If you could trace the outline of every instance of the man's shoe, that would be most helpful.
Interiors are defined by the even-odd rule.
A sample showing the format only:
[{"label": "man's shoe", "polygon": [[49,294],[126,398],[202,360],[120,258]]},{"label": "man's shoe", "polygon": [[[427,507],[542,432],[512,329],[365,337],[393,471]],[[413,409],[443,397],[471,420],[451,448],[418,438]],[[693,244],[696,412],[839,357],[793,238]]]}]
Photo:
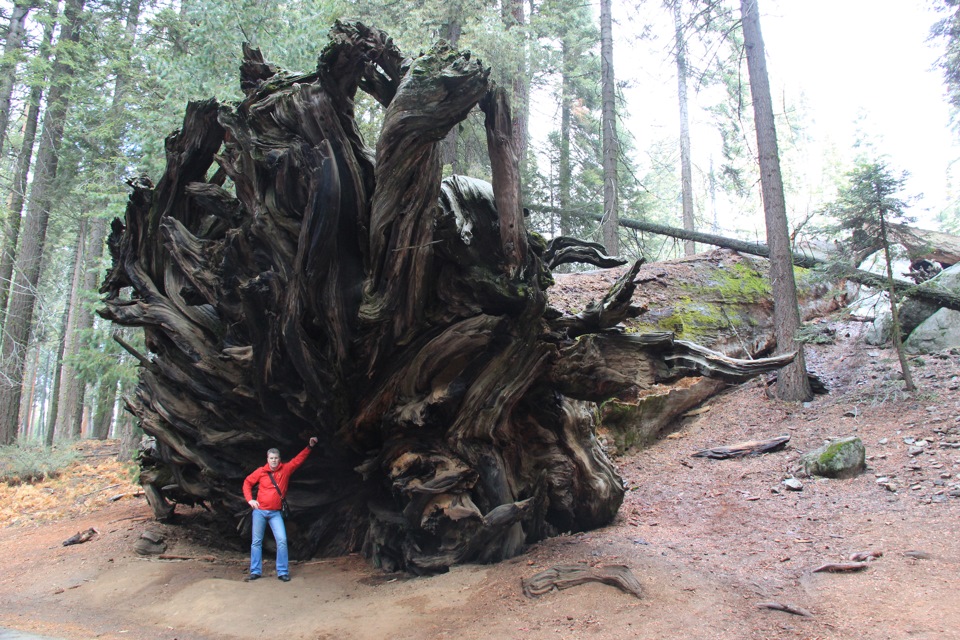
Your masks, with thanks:
[{"label": "man's shoe", "polygon": [[278,578],[281,581],[285,582],[289,582],[292,578],[288,575],[279,575]]},{"label": "man's shoe", "polygon": [[244,582],[249,582],[257,580],[261,578],[261,574],[250,574],[244,578]]}]

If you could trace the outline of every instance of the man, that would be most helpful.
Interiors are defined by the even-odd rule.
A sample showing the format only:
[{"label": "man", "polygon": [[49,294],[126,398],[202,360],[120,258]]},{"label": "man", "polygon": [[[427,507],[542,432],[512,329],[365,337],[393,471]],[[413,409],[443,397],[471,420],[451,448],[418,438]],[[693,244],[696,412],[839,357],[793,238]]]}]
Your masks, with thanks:
[{"label": "man", "polygon": [[[291,474],[307,459],[318,440],[315,436],[309,439],[308,446],[293,459],[285,463],[281,462],[279,450],[272,448],[267,453],[267,464],[257,469],[247,476],[243,484],[244,497],[252,509],[252,536],[250,572],[244,581],[253,581],[262,577],[262,541],[268,522],[275,539],[277,548],[276,561],[276,568],[278,579],[284,582],[289,582],[288,551],[285,527],[281,511],[282,499],[286,494]],[[257,497],[253,497],[253,487],[257,486]]]}]

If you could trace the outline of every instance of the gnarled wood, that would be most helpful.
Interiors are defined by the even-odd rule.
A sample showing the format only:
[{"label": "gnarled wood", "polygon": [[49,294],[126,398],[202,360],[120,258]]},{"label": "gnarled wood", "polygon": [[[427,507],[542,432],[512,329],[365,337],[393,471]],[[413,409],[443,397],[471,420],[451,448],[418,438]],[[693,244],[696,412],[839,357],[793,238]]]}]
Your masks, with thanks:
[{"label": "gnarled wood", "polygon": [[[465,561],[494,561],[520,553],[525,544],[555,533],[593,528],[611,522],[624,496],[623,483],[594,437],[593,400],[621,385],[608,346],[626,350],[658,377],[695,371],[745,378],[769,366],[745,370],[668,337],[619,337],[618,322],[639,311],[629,303],[635,284],[630,275],[581,317],[572,318],[547,307],[545,291],[553,282],[548,265],[563,251],[526,232],[511,167],[505,98],[488,84],[489,70],[469,54],[441,44],[412,61],[403,58],[386,34],[358,23],[338,23],[312,74],[287,74],[247,47],[240,77],[246,98],[238,104],[191,103],[180,131],[168,138],[167,170],[155,187],[146,179],[135,180],[124,224],[115,223],[110,245],[114,263],[103,287],[105,319],[144,329],[149,358],[143,356],[139,387],[127,405],[156,442],[143,483],[158,517],[169,515],[171,502],[202,501],[226,521],[244,512],[240,483],[272,445],[289,457],[309,435],[321,443],[290,483],[290,541],[295,557],[363,550],[381,567],[431,573]],[[459,176],[440,181],[440,146],[446,133],[482,101],[486,106],[495,185]],[[375,154],[365,146],[352,117],[356,90],[369,91],[387,110]],[[563,241],[591,263],[610,260],[593,246]],[[605,373],[595,381],[576,374],[576,362]]]}]

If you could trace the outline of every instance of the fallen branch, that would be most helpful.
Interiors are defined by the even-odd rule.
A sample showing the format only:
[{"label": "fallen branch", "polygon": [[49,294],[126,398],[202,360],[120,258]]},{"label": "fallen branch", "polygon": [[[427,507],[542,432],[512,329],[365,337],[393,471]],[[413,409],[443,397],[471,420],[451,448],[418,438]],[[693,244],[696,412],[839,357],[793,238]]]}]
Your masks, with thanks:
[{"label": "fallen branch", "polygon": [[773,601],[769,602],[762,602],[757,604],[758,607],[781,611],[804,617],[813,617],[812,613],[802,608]]},{"label": "fallen branch", "polygon": [[62,543],[63,546],[67,546],[84,543],[90,540],[99,533],[96,529],[90,528],[86,530],[75,534]]},{"label": "fallen branch", "polygon": [[692,457],[705,457],[715,459],[723,459],[732,458],[775,451],[783,448],[790,439],[790,435],[785,435],[765,440],[752,440],[726,446],[722,446],[703,450],[691,454]]},{"label": "fallen branch", "polygon": [[842,573],[843,572],[854,572],[864,570],[868,566],[866,562],[851,562],[849,563],[827,563],[813,570],[813,573],[822,572]]},{"label": "fallen branch", "polygon": [[79,496],[76,498],[75,502],[78,503],[83,499],[109,489],[116,488],[122,485],[118,483],[116,484],[110,485]]},{"label": "fallen branch", "polygon": [[614,565],[603,567],[589,567],[582,565],[560,565],[544,571],[522,581],[523,591],[527,597],[535,597],[556,589],[561,590],[589,582],[599,582],[613,586],[640,598],[642,589],[640,584],[629,568],[623,565]]}]

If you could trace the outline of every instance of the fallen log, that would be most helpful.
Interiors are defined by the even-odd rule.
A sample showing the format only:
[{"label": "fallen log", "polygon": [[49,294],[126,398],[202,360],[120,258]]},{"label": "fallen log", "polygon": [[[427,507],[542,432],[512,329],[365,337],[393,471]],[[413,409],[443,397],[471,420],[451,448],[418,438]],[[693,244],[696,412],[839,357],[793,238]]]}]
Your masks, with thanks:
[{"label": "fallen log", "polygon": [[[749,242],[701,232],[691,231],[663,225],[620,217],[619,224],[627,228],[726,248],[743,253],[769,258],[769,248],[765,244],[757,242]],[[847,279],[880,290],[885,290],[889,288],[886,277],[833,261],[828,261],[807,253],[793,252],[793,265],[806,268],[824,268],[833,277]],[[943,308],[960,311],[960,295],[932,286],[918,285],[912,282],[895,279],[894,286],[898,294],[929,302]],[[586,217],[600,221],[603,216],[586,213]]]}]

